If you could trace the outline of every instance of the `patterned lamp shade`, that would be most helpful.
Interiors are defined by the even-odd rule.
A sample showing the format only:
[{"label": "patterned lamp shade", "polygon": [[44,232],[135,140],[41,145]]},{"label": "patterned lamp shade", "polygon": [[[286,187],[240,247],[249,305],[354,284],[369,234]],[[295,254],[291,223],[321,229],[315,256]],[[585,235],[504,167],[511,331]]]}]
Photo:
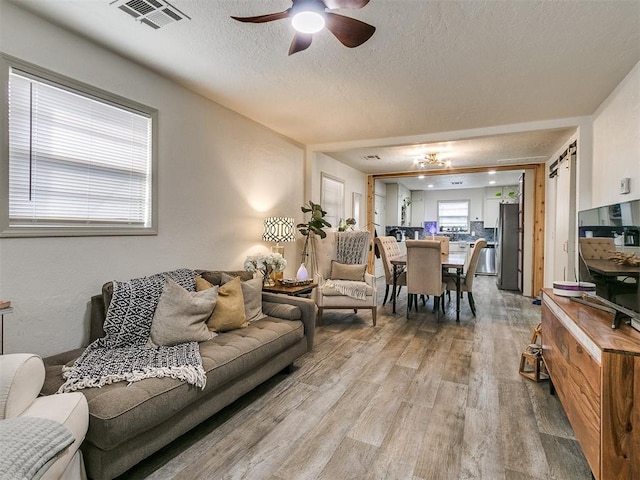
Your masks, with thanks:
[{"label": "patterned lamp shade", "polygon": [[288,217],[266,217],[264,220],[264,229],[262,239],[263,241],[282,242],[291,242],[295,241],[295,222],[294,218]]}]

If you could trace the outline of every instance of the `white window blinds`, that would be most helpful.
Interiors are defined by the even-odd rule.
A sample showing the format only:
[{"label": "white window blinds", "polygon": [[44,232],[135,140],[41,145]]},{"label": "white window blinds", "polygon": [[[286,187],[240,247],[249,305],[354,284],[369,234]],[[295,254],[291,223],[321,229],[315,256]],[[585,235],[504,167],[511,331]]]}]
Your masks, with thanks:
[{"label": "white window blinds", "polygon": [[438,201],[438,221],[441,232],[466,232],[469,228],[469,201]]},{"label": "white window blinds", "polygon": [[16,69],[10,69],[9,77],[9,227],[95,227],[142,228],[149,227],[152,219],[152,119],[149,114],[135,111],[45,80]]}]

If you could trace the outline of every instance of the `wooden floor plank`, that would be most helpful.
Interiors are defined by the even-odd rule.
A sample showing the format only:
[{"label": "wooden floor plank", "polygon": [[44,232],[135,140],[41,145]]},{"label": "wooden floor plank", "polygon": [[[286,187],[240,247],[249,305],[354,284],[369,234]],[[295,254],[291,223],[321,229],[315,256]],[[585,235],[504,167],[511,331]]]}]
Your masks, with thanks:
[{"label": "wooden floor plank", "polygon": [[446,304],[447,313],[438,324],[429,304],[405,319],[406,293],[398,297],[398,314],[391,314],[391,303],[379,308],[377,326],[373,328],[369,311],[326,311],[325,325],[317,328],[314,351],[297,360],[292,374],[278,374],[120,477],[120,480],[205,480],[214,479],[299,480],[335,479],[394,480],[474,479],[493,480],[589,480],[589,470],[558,399],[549,395],[548,384],[536,383],[518,375],[519,358],[540,318],[540,307],[516,293],[497,290],[494,277],[477,277],[474,283],[477,317],[472,316],[466,295],[461,304],[461,322],[455,322],[455,300]]},{"label": "wooden floor plank", "polygon": [[363,480],[404,480],[412,477],[421,449],[424,426],[430,421],[431,409],[425,408],[421,405],[403,402],[394,418],[394,422],[369,470]]},{"label": "wooden floor plank", "polygon": [[480,480],[484,479],[499,480],[504,480],[505,476],[503,448],[499,414],[495,411],[466,408],[465,413],[465,420],[460,475],[460,480]]},{"label": "wooden floor plank", "polygon": [[334,406],[322,418],[318,423],[305,437],[301,442],[292,445],[289,457],[274,474],[286,480],[293,480],[305,478],[317,478],[335,452],[349,430],[362,412],[362,406],[367,404],[379,386],[365,382],[356,381]]},{"label": "wooden floor plank", "polygon": [[426,480],[458,479],[460,476],[461,456],[463,444],[464,416],[468,386],[455,383],[442,381],[437,395],[435,404],[432,410],[432,419],[425,426],[422,442],[421,453],[416,465],[414,476]]},{"label": "wooden floor plank", "polygon": [[500,420],[505,461],[505,468],[534,476],[549,471],[548,464],[539,433],[526,387],[520,379],[516,381],[510,381],[504,380],[499,383]]}]

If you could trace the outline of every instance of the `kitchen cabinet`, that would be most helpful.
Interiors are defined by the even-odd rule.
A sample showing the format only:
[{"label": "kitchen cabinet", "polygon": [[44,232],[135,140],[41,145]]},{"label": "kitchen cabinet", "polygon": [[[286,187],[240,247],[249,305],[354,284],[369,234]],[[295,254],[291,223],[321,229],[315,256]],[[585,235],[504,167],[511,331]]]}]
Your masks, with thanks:
[{"label": "kitchen cabinet", "polygon": [[519,185],[511,185],[513,186],[490,187],[485,187],[485,199],[498,199],[506,201],[517,202],[518,195],[519,191]]},{"label": "kitchen cabinet", "polygon": [[499,206],[501,202],[501,198],[485,198],[484,203],[484,212],[483,216],[484,222],[484,228],[497,228],[497,223],[499,215]]},{"label": "kitchen cabinet", "polygon": [[510,203],[514,203],[518,202],[519,194],[519,186],[492,187],[485,188],[485,193],[483,219],[485,228],[497,228],[497,222],[499,214],[499,204],[505,202]]}]

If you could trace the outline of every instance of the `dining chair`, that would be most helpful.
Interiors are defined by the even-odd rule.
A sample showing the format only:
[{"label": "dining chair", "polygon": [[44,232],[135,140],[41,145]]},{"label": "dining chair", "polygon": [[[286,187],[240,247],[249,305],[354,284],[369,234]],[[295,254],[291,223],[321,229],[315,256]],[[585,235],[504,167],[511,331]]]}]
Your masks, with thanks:
[{"label": "dining chair", "polygon": [[446,236],[433,236],[431,237],[426,237],[426,239],[439,241],[442,245],[441,250],[442,255],[448,255],[450,252],[450,237]]},{"label": "dining chair", "polygon": [[[462,292],[466,292],[471,310],[474,317],[476,316],[475,302],[473,296],[473,284],[481,250],[486,247],[487,243],[484,238],[480,238],[476,240],[464,272],[460,280],[460,294],[462,298]],[[455,274],[445,274],[444,279],[447,290],[456,290],[456,278]]]},{"label": "dining chair", "polygon": [[407,290],[408,294],[407,301],[407,318],[409,318],[409,313],[412,303],[414,303],[417,311],[417,295],[433,295],[434,298],[433,309],[437,314],[437,321],[440,322],[440,306],[444,310],[444,293],[447,286],[443,283],[441,242],[434,240],[406,240],[407,254]]},{"label": "dining chair", "polygon": [[588,238],[582,237],[579,240],[579,249],[582,255],[585,260],[594,259],[608,259],[611,254],[616,250],[614,239],[610,237],[592,237]]},{"label": "dining chair", "polygon": [[[621,295],[638,293],[638,280],[631,277],[607,277],[594,274],[589,270],[583,251],[584,244],[580,242],[578,251],[579,259],[579,280],[583,282],[590,282],[595,284],[597,295],[611,301],[616,301],[616,296]],[[603,259],[596,256],[595,259]],[[593,251],[589,252],[593,255]],[[599,255],[596,251],[595,255]],[[594,257],[589,258],[594,260]]]},{"label": "dining chair", "polygon": [[[390,263],[393,258],[401,256],[399,245],[395,236],[384,236],[380,237],[375,237],[374,241],[377,246],[384,267],[386,287],[383,301],[383,305],[385,305],[387,300],[390,286],[393,286],[393,265]],[[397,292],[393,290],[392,295],[399,295],[402,286],[406,284],[406,272],[403,271],[398,274],[396,281],[396,285],[398,286]]]}]

